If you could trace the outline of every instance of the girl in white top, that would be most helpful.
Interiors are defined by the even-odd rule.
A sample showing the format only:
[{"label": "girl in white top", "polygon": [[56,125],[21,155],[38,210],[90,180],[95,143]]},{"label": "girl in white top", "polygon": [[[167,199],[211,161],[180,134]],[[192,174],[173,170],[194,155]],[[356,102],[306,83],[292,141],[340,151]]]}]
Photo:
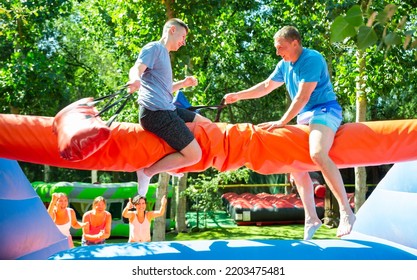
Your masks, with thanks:
[{"label": "girl in white top", "polygon": [[63,235],[67,236],[70,248],[73,248],[74,246],[70,232],[71,225],[74,229],[79,229],[89,224],[87,223],[81,223],[77,221],[74,209],[68,207],[68,199],[66,193],[55,193],[52,195],[52,199],[49,205],[47,210],[50,216],[56,225]]},{"label": "girl in white top", "polygon": [[[165,196],[162,197],[161,202],[161,206],[159,211],[146,211],[147,204],[146,203],[146,198],[138,195],[133,198],[133,202],[130,197],[128,202],[122,213],[122,217],[129,219],[129,238],[128,242],[150,242],[151,240],[150,228],[152,219],[165,215],[167,200]],[[130,209],[134,208],[134,210]]]}]

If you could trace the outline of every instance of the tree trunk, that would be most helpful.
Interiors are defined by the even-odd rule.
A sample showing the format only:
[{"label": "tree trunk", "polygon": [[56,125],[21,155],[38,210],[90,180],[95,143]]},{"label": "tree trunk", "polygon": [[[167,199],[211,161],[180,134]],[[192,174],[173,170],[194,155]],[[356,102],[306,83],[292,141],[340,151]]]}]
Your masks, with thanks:
[{"label": "tree trunk", "polygon": [[[357,61],[359,73],[358,78],[356,84],[356,122],[361,122],[366,121],[367,99],[365,90],[366,84],[364,79],[366,62],[366,56],[364,52],[359,49],[356,54]],[[355,167],[355,211],[356,213],[365,201],[367,189],[366,180],[367,182],[366,176],[367,176],[365,167]]]},{"label": "tree trunk", "polygon": [[91,170],[91,183],[93,184],[97,182],[98,182],[98,171],[96,170]]},{"label": "tree trunk", "polygon": [[44,165],[44,182],[50,182],[51,180],[51,167],[48,165]]},{"label": "tree trunk", "polygon": [[[160,209],[161,203],[161,198],[165,195],[167,195],[167,191],[170,178],[169,174],[163,172],[159,174],[158,187],[156,194],[156,198],[155,209]],[[153,228],[153,236],[152,240],[155,241],[164,241],[165,239],[166,225],[166,211],[163,216],[155,218]],[[165,210],[169,212],[169,209]]]},{"label": "tree trunk", "polygon": [[[170,206],[169,217],[167,213],[167,222],[171,223],[171,219],[175,219],[175,215],[177,206],[177,198],[176,194],[178,191],[178,187],[179,178],[175,176],[171,176],[172,194],[171,198],[170,199]],[[169,223],[169,228],[166,229],[170,229],[170,225]]]},{"label": "tree trunk", "polygon": [[174,17],[174,11],[171,6],[173,3],[174,5],[175,0],[165,0],[164,2],[166,9],[166,15],[167,19],[175,18]]},{"label": "tree trunk", "polygon": [[[329,228],[334,228],[338,227],[339,223],[339,218],[340,214],[339,209],[339,205],[336,199],[336,198],[327,185],[325,184],[326,188],[326,192],[324,206],[324,217],[323,221],[325,226]],[[328,71],[331,78],[333,75],[334,70],[332,66],[333,56],[334,55],[330,52],[326,54],[326,59],[328,67]]]},{"label": "tree trunk", "polygon": [[176,194],[176,203],[177,201],[176,207],[175,224],[175,228],[177,232],[185,232],[187,229],[185,213],[186,215],[186,198],[185,196],[181,196],[181,193],[186,189],[187,185],[187,181],[188,173],[184,173],[184,176],[180,178],[177,191]]}]

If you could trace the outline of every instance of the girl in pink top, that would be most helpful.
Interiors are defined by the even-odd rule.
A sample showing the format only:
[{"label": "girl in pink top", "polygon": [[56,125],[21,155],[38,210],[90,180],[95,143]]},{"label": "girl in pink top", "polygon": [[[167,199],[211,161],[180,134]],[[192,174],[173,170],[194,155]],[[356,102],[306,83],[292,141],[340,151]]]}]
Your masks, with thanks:
[{"label": "girl in pink top", "polygon": [[99,196],[94,199],[92,207],[92,210],[86,212],[83,216],[83,222],[89,222],[89,226],[83,228],[82,243],[83,246],[93,245],[104,244],[106,239],[110,238],[112,217],[110,212],[106,211],[106,202],[103,196]]},{"label": "girl in pink top", "polygon": [[[128,242],[150,242],[151,240],[150,228],[152,219],[165,215],[167,200],[165,196],[162,197],[161,202],[161,206],[159,211],[146,211],[146,198],[138,195],[133,198],[133,203],[130,198],[123,211],[122,214],[123,217],[129,219],[129,238]],[[130,209],[134,208],[134,210]]]}]

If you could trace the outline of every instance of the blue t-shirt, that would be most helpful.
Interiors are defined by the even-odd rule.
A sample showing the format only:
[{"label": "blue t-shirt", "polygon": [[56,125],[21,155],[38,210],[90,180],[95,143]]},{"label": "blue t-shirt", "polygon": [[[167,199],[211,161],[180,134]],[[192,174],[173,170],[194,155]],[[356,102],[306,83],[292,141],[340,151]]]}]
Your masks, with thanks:
[{"label": "blue t-shirt", "polygon": [[300,113],[311,110],[316,105],[336,100],[337,98],[333,90],[333,87],[331,83],[326,61],[320,53],[314,50],[306,48],[303,48],[301,55],[295,63],[289,62],[283,60],[279,61],[275,69],[269,78],[274,81],[279,82],[284,82],[292,100],[298,92],[300,82],[317,82],[317,86],[312,93],[309,100]]},{"label": "blue t-shirt", "polygon": [[135,64],[143,63],[148,67],[140,77],[141,81],[141,85],[139,92],[138,103],[145,108],[153,111],[160,110],[175,110],[175,106],[173,102],[172,83],[173,85],[172,71],[169,53],[165,46],[160,41],[155,41],[147,44],[143,47]]}]

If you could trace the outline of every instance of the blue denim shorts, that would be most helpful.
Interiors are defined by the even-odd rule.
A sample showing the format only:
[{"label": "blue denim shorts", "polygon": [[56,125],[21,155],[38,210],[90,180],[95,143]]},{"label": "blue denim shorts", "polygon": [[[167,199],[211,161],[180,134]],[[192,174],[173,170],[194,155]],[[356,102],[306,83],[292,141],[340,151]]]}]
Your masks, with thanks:
[{"label": "blue denim shorts", "polygon": [[307,125],[312,124],[320,124],[331,128],[335,132],[337,131],[341,124],[343,118],[342,113],[342,108],[338,103],[334,101],[330,101],[330,102],[322,104],[315,106],[310,110],[302,113],[297,116],[297,124]]}]

